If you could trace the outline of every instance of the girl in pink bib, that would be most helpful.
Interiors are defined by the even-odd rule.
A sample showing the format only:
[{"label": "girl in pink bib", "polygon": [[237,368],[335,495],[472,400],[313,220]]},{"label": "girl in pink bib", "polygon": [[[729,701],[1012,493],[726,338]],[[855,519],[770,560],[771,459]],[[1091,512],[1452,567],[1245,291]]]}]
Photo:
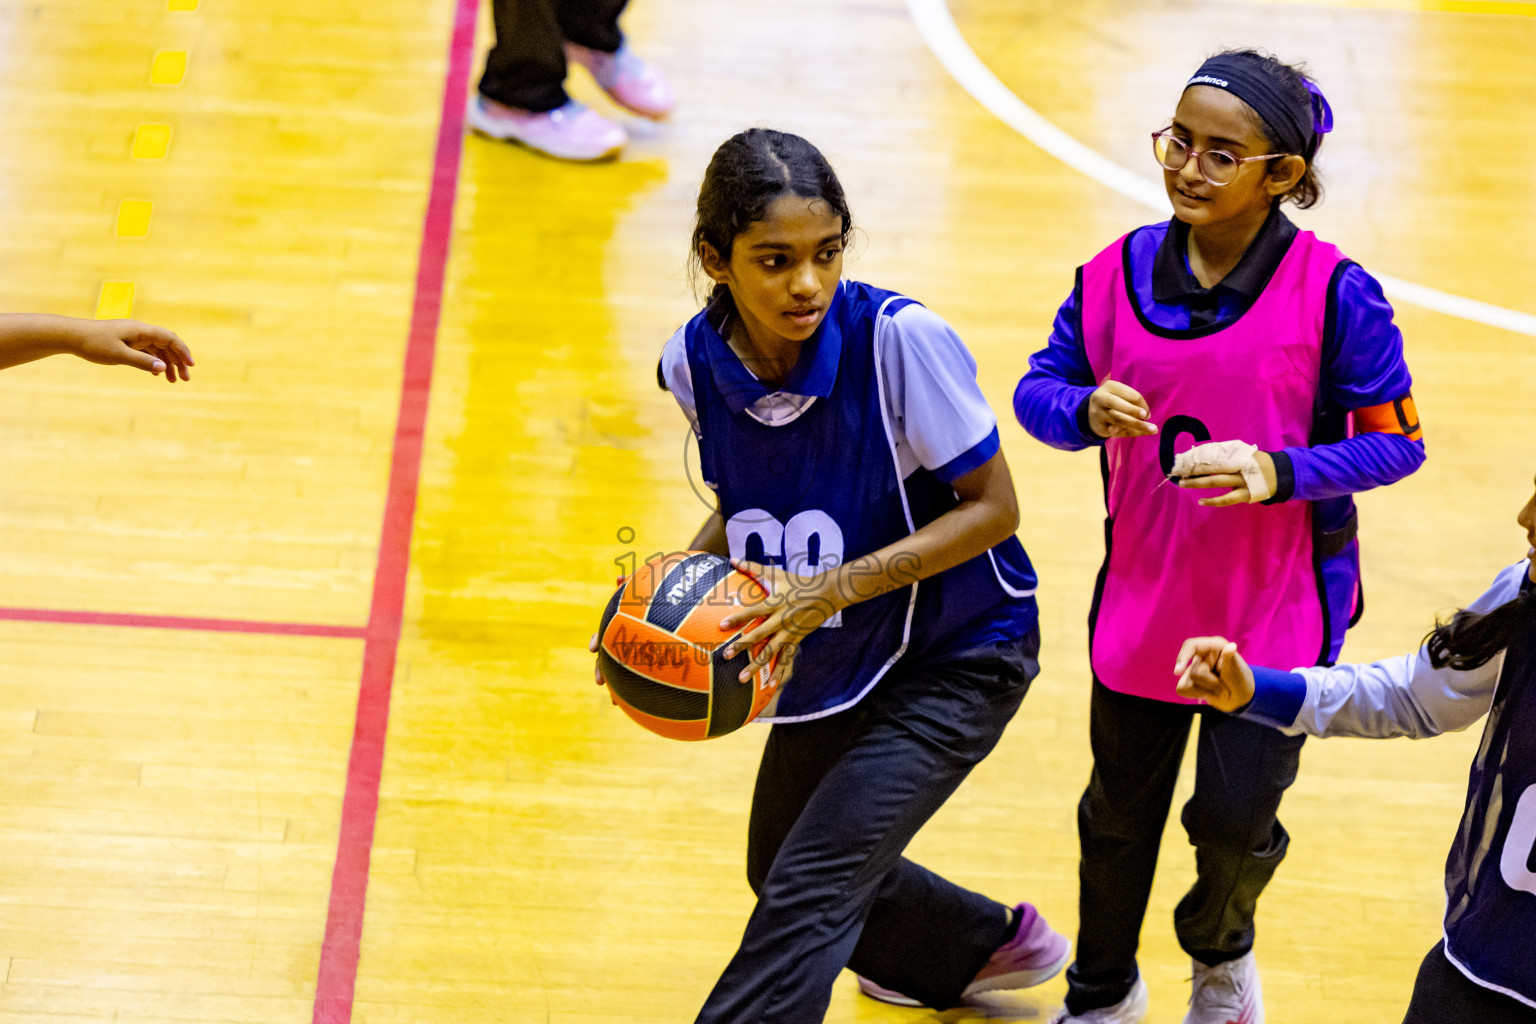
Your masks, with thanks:
[{"label": "girl in pink bib", "polygon": [[[1175,912],[1177,938],[1192,958],[1194,981],[1186,1024],[1259,1024],[1264,1015],[1253,951],[1256,900],[1286,852],[1288,837],[1276,816],[1281,796],[1297,774],[1301,740],[1191,704],[1177,694],[1171,667],[1185,636],[1225,634],[1264,663],[1294,667],[1332,663],[1362,606],[1352,493],[1398,480],[1422,464],[1423,450],[1399,333],[1378,283],[1332,245],[1296,228],[1279,210],[1286,199],[1308,208],[1321,196],[1313,161],[1333,117],[1321,93],[1301,70],[1250,49],[1219,54],[1205,63],[1186,86],[1171,124],[1152,138],[1175,218],[1128,234],[1083,266],[1046,349],[1036,354],[1014,397],[1018,419],[1035,437],[1064,450],[1100,445],[1106,497],[1106,552],[1090,615],[1092,776],[1079,808],[1081,850],[1080,935],[1062,1022],[1135,1024],[1148,1006],[1135,955],[1162,832],[1193,720],[1200,724],[1195,790],[1181,817],[1196,851],[1198,878]],[[1213,558],[1237,568],[1214,576],[1199,569]]]}]

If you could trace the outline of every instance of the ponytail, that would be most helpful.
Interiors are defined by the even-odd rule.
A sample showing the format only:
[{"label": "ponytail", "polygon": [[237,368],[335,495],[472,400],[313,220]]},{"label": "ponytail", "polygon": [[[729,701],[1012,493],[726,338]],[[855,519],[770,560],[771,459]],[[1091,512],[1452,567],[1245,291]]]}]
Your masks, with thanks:
[{"label": "ponytail", "polygon": [[1455,670],[1466,671],[1481,667],[1506,648],[1521,633],[1536,627],[1536,589],[1528,587],[1517,597],[1485,613],[1476,613],[1465,610],[1458,611],[1449,621],[1440,623],[1425,639],[1431,665],[1437,669],[1448,666]]}]

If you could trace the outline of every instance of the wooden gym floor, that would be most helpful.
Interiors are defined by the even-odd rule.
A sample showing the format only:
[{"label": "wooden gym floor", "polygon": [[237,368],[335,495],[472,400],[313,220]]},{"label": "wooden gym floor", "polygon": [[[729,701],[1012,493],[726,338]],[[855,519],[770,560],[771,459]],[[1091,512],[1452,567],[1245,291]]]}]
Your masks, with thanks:
[{"label": "wooden gym floor", "polygon": [[[1154,214],[1041,151],[985,110],[938,65],[901,0],[783,0],[772,5],[636,0],[626,29],[680,88],[674,122],[640,126],[620,163],[571,167],[477,138],[458,146],[456,98],[479,71],[472,1],[1,0],[0,309],[137,316],[177,328],[199,359],[186,387],[56,358],[0,378],[0,1024],[287,1022],[605,1024],[689,1021],[733,949],[751,904],[742,869],[745,814],[762,729],[695,746],[643,734],[592,687],[586,642],[619,561],[683,545],[705,512],[687,477],[687,428],[652,376],[661,341],[695,309],[683,269],[693,195],[709,152],[734,129],[761,123],[808,134],[839,168],[862,230],[849,274],[909,292],[955,323],[977,356],[1021,494],[1023,539],[1041,571],[1045,669],[1004,742],[916,841],[916,858],[999,899],[1032,899],[1064,930],[1075,926],[1075,804],[1088,770],[1084,622],[1102,537],[1096,460],[1044,449],[1011,423],[1008,396],[1084,258]],[[954,0],[963,39],[1014,94],[1090,148],[1152,180],[1146,133],[1164,124],[1185,75],[1217,45],[1252,42],[1313,64],[1339,115],[1323,159],[1330,199],[1300,217],[1372,270],[1514,311],[1533,313],[1536,153],[1536,5],[1496,0],[1377,0],[1356,4],[1206,0]],[[1293,851],[1262,904],[1258,951],[1273,1021],[1399,1021],[1417,961],[1438,936],[1442,864],[1459,812],[1476,732],[1425,743],[1314,742],[1283,812]],[[1412,648],[1438,612],[1470,599],[1525,547],[1513,520],[1531,481],[1536,348],[1530,336],[1400,304],[1431,460],[1413,479],[1361,499],[1368,610],[1345,655],[1364,660]],[[1172,826],[1142,944],[1155,1024],[1181,1020],[1189,970],[1171,935],[1170,910],[1193,873],[1189,848]],[[828,1021],[1041,1020],[1060,999],[1063,982],[939,1015],[862,1001],[844,976]]]}]

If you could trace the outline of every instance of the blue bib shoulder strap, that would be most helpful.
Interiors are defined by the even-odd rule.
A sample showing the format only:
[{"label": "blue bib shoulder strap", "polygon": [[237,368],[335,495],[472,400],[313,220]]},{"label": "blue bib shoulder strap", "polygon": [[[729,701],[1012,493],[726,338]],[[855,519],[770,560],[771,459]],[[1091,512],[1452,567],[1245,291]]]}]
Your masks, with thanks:
[{"label": "blue bib shoulder strap", "polygon": [[1536,920],[1536,638],[1526,634],[1516,638],[1507,651],[1480,748],[1472,767],[1466,809],[1447,863],[1446,955],[1467,975],[1485,987],[1504,993],[1525,1004],[1536,1008]]}]

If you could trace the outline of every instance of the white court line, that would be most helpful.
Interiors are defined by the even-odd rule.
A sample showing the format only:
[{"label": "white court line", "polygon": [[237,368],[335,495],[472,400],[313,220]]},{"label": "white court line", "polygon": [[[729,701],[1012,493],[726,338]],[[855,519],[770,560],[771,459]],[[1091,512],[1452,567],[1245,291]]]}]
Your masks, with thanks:
[{"label": "white court line", "polygon": [[[975,54],[959,31],[944,0],[907,0],[907,7],[920,36],[949,74],[988,111],[1047,153],[1108,188],[1165,216],[1169,205],[1163,187],[1115,163],[1061,130],[1016,96]],[[1373,274],[1390,298],[1436,312],[1530,336],[1536,337],[1536,315],[1496,306],[1385,275]]]}]

